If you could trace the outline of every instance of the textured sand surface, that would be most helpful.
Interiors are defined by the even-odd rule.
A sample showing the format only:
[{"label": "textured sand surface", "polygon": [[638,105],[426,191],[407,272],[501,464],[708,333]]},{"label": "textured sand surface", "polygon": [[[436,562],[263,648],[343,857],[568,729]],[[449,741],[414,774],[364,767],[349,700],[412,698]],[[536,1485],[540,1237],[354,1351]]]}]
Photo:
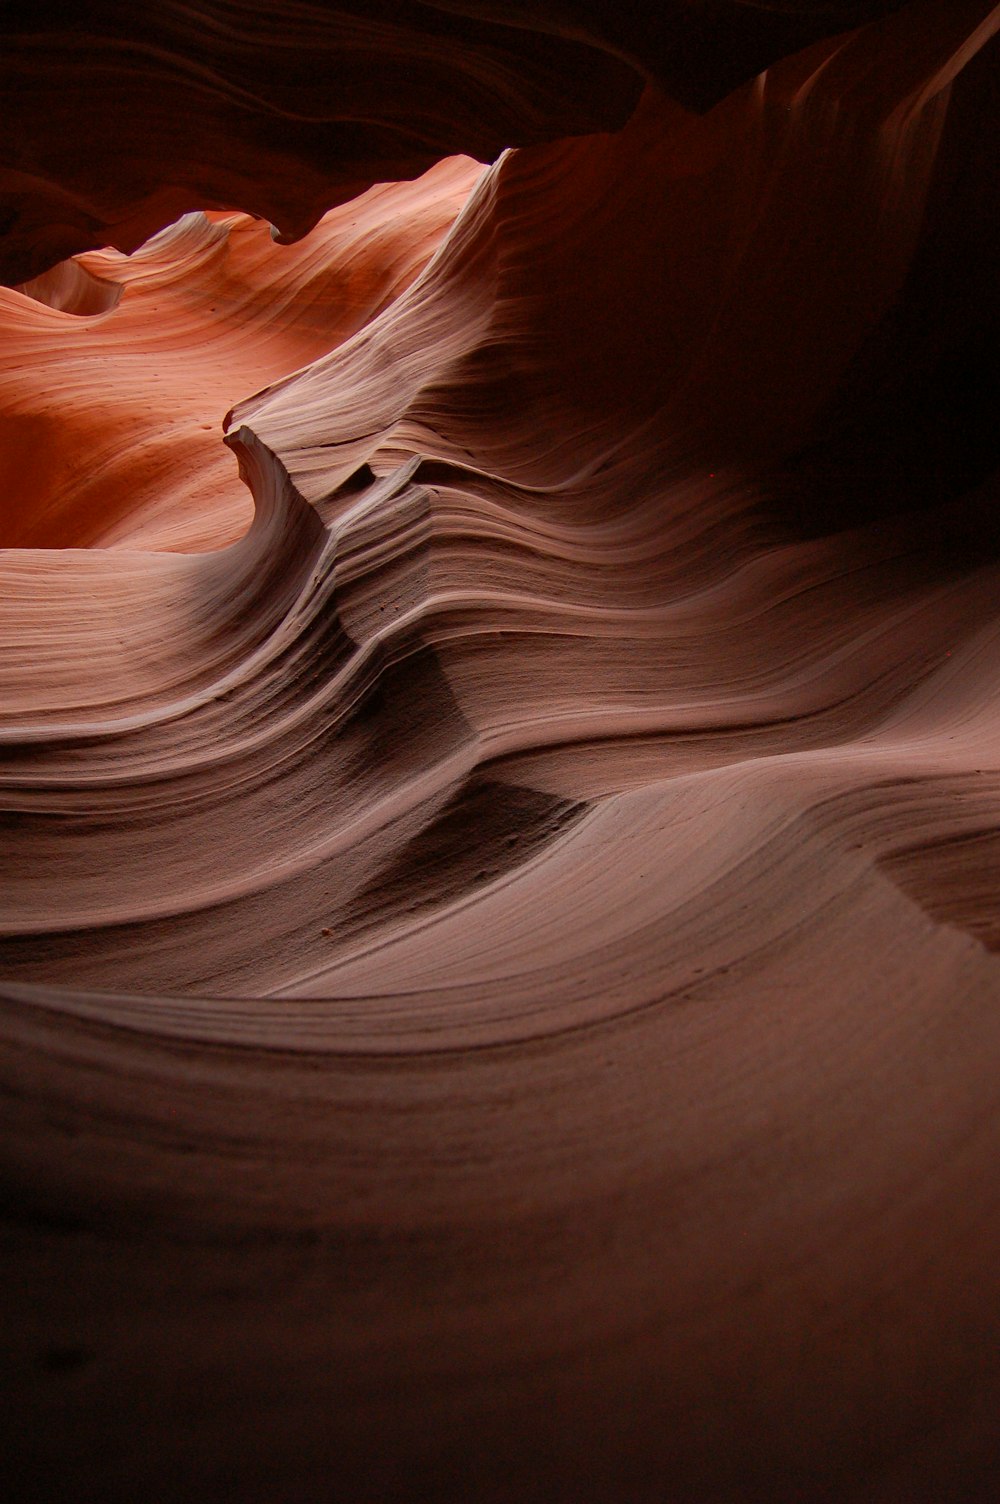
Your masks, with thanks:
[{"label": "textured sand surface", "polygon": [[[17,28],[5,68],[31,133],[32,178],[0,243],[12,287],[0,288],[0,1073],[6,1497],[29,1499],[671,1504],[675,1501],[992,1501],[1000,1488],[1000,539],[997,520],[999,8],[980,0],[913,0],[905,5],[665,6],[659,21],[594,4],[528,5],[160,6],[148,27],[108,3],[74,28],[53,5]],[[99,96],[108,115],[71,149],[67,123]],[[104,137],[147,96],[149,121],[113,150]]]}]

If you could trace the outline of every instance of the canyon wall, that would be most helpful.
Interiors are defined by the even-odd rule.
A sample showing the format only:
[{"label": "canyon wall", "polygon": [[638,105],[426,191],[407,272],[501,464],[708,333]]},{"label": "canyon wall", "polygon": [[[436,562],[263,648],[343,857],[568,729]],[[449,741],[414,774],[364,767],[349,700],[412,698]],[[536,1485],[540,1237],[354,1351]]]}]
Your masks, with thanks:
[{"label": "canyon wall", "polygon": [[0,1056],[8,1496],[12,1499],[685,1504],[700,1500],[987,1501],[999,1487],[1000,535],[997,524],[999,7],[977,0],[868,4],[551,4],[157,4],[146,18],[105,0],[75,13],[53,3],[1,11],[7,96],[0,189]]}]

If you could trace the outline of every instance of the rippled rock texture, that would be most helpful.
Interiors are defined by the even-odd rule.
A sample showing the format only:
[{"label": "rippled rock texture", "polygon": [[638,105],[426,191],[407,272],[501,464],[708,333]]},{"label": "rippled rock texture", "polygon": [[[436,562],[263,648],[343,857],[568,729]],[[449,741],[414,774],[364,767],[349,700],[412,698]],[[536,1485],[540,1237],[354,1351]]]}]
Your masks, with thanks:
[{"label": "rippled rock texture", "polygon": [[0,345],[0,773],[3,831],[0,975],[7,1498],[27,1499],[684,1504],[701,1500],[988,1501],[1000,1487],[1000,797],[997,8],[978,0],[875,5],[591,4],[156,5],[146,21],[117,5],[8,7]]}]

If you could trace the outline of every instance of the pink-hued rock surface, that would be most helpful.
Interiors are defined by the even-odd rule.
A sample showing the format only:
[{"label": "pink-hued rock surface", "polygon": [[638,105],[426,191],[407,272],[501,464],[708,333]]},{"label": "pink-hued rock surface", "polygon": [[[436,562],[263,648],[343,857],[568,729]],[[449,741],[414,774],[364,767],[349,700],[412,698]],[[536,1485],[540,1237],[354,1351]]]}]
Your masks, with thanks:
[{"label": "pink-hued rock surface", "polygon": [[4,1281],[5,1499],[239,1502],[243,1504],[675,1504],[992,1501],[1000,1490],[1000,697],[998,7],[980,0],[868,4],[619,4],[198,4],[132,18],[122,5],[12,7],[4,20],[8,150],[0,182],[0,724],[0,1260]]}]

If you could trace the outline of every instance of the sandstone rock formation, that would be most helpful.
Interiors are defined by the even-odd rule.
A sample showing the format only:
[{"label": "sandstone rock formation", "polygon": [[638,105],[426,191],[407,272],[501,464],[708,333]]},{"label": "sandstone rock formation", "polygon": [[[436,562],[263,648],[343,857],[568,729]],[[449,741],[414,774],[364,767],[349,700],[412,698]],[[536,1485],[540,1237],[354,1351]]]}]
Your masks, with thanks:
[{"label": "sandstone rock formation", "polygon": [[868,4],[574,4],[224,5],[199,2],[137,17],[118,4],[6,14],[11,99],[0,338],[0,1004],[9,1498],[586,1504],[716,1500],[987,1501],[997,1492],[1000,977],[1000,534],[997,527],[999,7],[981,0]]}]

